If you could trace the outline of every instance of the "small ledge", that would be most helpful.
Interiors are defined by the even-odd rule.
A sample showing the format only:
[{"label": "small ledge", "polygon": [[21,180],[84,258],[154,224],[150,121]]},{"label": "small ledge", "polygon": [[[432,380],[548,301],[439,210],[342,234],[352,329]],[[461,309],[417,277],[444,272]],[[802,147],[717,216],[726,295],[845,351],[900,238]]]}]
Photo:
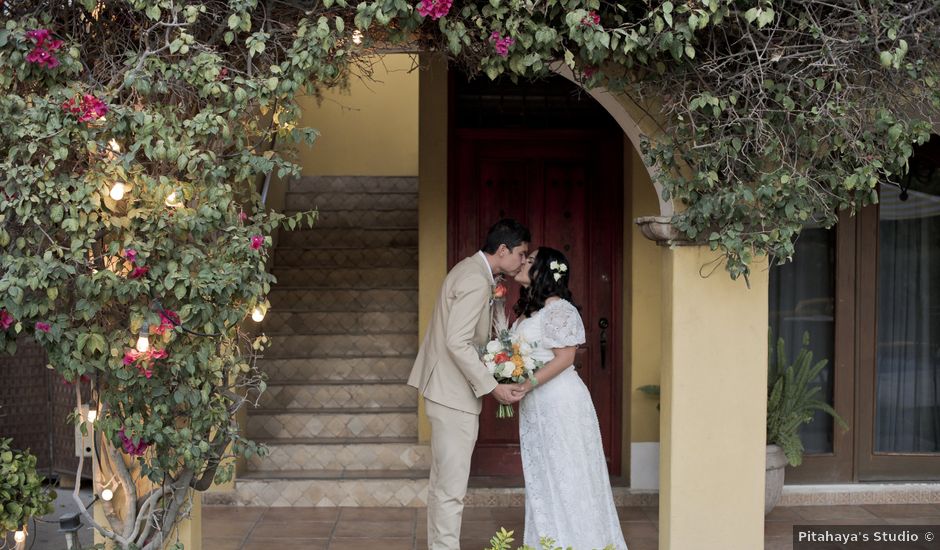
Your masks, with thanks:
[{"label": "small ledge", "polygon": [[634,219],[644,237],[662,246],[681,245],[689,245],[700,244],[683,237],[679,230],[671,224],[671,217],[667,216],[645,216]]}]

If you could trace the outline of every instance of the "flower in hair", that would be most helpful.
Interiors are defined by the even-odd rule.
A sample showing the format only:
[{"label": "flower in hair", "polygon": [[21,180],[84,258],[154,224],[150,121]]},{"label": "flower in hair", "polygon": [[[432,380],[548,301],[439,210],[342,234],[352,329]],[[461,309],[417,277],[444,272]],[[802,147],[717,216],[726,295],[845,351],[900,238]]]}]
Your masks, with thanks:
[{"label": "flower in hair", "polygon": [[556,261],[552,261],[549,266],[551,271],[553,272],[553,277],[556,282],[560,280],[564,273],[567,272],[567,265],[563,263]]}]

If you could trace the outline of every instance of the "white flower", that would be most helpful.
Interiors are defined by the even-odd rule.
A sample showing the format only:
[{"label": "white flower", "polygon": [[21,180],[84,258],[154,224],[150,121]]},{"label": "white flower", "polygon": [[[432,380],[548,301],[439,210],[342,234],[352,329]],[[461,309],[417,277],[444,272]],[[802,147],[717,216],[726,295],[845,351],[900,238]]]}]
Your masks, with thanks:
[{"label": "white flower", "polygon": [[488,343],[485,350],[491,354],[495,354],[502,350],[502,344],[497,340],[493,340]]},{"label": "white flower", "polygon": [[557,261],[552,261],[550,264],[550,269],[554,271],[559,269],[559,265]]},{"label": "white flower", "polygon": [[499,375],[504,378],[508,378],[512,377],[512,374],[516,367],[514,363],[508,361],[499,365]]},{"label": "white flower", "polygon": [[522,341],[519,344],[519,353],[525,357],[532,353],[533,349],[531,345],[528,342]]},{"label": "white flower", "polygon": [[562,272],[566,272],[567,270],[567,265],[562,263],[561,265],[560,263],[558,269]]},{"label": "white flower", "polygon": [[523,362],[524,366],[527,371],[532,371],[535,367],[535,360],[532,358],[527,356],[523,358]]},{"label": "white flower", "polygon": [[562,275],[559,273],[554,273],[554,279],[556,282],[560,279]]},{"label": "white flower", "polygon": [[485,365],[490,375],[495,375],[496,371],[496,366],[495,362],[490,361],[486,361]]}]

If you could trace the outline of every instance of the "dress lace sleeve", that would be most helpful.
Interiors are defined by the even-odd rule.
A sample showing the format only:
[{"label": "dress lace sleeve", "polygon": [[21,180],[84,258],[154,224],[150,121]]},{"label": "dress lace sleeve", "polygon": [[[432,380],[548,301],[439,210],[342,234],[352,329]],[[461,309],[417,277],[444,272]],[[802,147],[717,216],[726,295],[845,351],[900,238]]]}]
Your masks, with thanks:
[{"label": "dress lace sleeve", "polygon": [[566,301],[561,301],[543,310],[542,319],[542,346],[549,348],[560,348],[580,345],[585,342],[585,329],[578,310],[570,303]]}]

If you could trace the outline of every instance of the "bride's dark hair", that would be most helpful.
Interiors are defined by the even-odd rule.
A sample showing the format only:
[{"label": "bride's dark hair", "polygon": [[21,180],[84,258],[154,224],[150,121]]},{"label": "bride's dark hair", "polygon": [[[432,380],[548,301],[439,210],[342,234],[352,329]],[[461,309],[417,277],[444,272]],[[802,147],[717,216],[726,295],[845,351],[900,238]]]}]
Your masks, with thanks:
[{"label": "bride's dark hair", "polygon": [[[555,249],[547,247],[539,247],[528,273],[530,280],[530,287],[521,289],[519,299],[513,308],[517,317],[529,317],[544,306],[547,299],[554,296],[568,301],[573,304],[573,299],[568,284],[571,271],[570,263],[563,253]],[[552,270],[551,266],[553,262],[560,266],[565,266],[565,270],[558,269]],[[555,274],[561,275],[556,280]]]}]

